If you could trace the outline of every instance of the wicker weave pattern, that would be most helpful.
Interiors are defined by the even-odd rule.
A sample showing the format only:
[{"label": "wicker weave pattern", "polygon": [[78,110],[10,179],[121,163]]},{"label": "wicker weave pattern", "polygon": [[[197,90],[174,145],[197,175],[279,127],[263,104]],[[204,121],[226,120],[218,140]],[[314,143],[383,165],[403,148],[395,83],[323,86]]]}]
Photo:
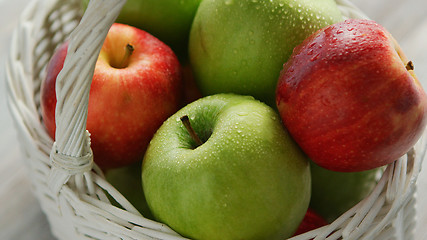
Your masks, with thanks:
[{"label": "wicker weave pattern", "polygon": [[[79,5],[80,0],[34,0],[21,17],[20,24],[14,33],[6,70],[8,81],[9,107],[16,124],[23,150],[26,154],[26,163],[29,167],[35,192],[49,220],[54,235],[60,239],[184,239],[165,225],[145,218],[115,189],[104,178],[102,173],[92,161],[89,135],[85,129],[89,89],[96,59],[109,28],[118,14],[125,0],[92,0],[83,18]],[[415,222],[415,185],[424,153],[412,150],[405,156],[387,167],[381,179],[371,195],[344,214],[330,225],[293,238],[294,240],[319,239],[412,239],[412,232]],[[58,102],[56,116],[57,122],[56,143],[54,144],[47,134],[41,121],[39,109],[39,90],[41,81],[44,77],[46,65],[57,46],[66,40],[70,41],[66,62],[58,78],[57,91]],[[349,18],[368,18],[346,0],[336,0],[343,14]],[[118,208],[110,204],[107,195],[113,197],[124,209]],[[422,138],[414,149],[424,149],[424,138]]]}]

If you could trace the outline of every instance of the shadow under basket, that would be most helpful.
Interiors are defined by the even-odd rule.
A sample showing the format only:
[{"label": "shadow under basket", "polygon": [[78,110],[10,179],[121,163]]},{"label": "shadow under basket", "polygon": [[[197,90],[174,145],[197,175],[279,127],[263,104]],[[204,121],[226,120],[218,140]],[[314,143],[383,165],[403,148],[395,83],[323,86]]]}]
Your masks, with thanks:
[{"label": "shadow under basket", "polygon": [[[99,168],[93,163],[89,135],[85,129],[87,107],[90,84],[98,54],[109,29],[118,15],[125,1],[121,0],[92,0],[84,14],[80,6],[80,0],[33,0],[23,13],[13,35],[10,51],[6,64],[7,87],[9,109],[14,119],[22,149],[25,154],[25,163],[29,170],[33,189],[49,221],[52,232],[59,239],[161,239],[165,240],[178,239],[185,239],[164,224],[145,218],[113,187],[107,182]],[[415,202],[416,182],[425,152],[425,133],[415,146],[404,156],[387,166],[372,193],[329,225],[292,238],[293,240],[322,239],[389,239],[404,240],[413,239],[413,232],[415,224]],[[57,119],[56,142],[54,143],[48,135],[41,120],[39,94],[41,81],[44,77],[46,66],[56,47],[66,40],[70,40],[68,55],[57,81],[61,90],[57,92]],[[368,18],[363,13],[347,0],[336,0],[345,18]],[[119,208],[110,203],[111,197],[123,207]]]}]

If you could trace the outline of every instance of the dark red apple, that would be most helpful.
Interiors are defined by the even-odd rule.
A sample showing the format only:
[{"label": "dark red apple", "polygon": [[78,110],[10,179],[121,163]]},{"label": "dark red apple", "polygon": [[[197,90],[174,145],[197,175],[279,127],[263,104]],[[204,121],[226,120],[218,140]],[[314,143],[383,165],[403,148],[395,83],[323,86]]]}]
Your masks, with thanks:
[{"label": "dark red apple", "polygon": [[328,223],[324,218],[310,208],[309,207],[303,219],[294,235],[294,236],[302,234],[321,227],[327,225]]},{"label": "dark red apple", "polygon": [[[97,61],[91,86],[89,98],[87,128],[91,135],[91,145],[94,155],[94,161],[103,169],[114,168],[124,166],[142,159],[147,146],[153,135],[160,125],[171,115],[177,111],[182,100],[182,76],[181,67],[176,56],[169,47],[156,38],[144,31],[131,26],[115,23],[111,28],[106,38]],[[56,52],[50,61],[47,68],[47,78],[42,82],[41,91],[41,107],[43,120],[50,135],[54,139],[55,131],[55,108],[56,104],[55,85],[57,76],[63,66],[67,50],[68,44],[64,43]]]},{"label": "dark red apple", "polygon": [[311,159],[319,165],[330,170],[347,172],[367,170],[388,164],[402,156],[414,145],[421,135],[426,125],[426,95],[414,72],[412,62],[408,61],[398,44],[386,29],[372,20],[348,20],[323,28],[312,35],[295,49],[289,61],[285,64],[280,76],[276,91],[276,103],[284,124],[296,141]]},{"label": "dark red apple", "polygon": [[182,66],[183,84],[184,88],[183,93],[183,99],[182,106],[185,106],[190,103],[202,97],[204,97],[203,96],[198,87],[195,81],[192,69],[190,64],[185,62]]}]

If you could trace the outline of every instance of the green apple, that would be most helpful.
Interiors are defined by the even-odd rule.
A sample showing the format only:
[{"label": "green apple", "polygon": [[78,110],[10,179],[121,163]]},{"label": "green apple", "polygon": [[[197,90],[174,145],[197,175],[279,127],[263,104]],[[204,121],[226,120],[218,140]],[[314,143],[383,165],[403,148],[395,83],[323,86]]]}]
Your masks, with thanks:
[{"label": "green apple", "polygon": [[328,221],[331,222],[361,201],[371,192],[376,185],[378,180],[378,177],[384,168],[380,168],[357,172],[340,172],[328,170],[312,162],[311,161],[312,187],[312,193],[310,207],[323,217]]},{"label": "green apple", "polygon": [[[168,45],[176,52],[178,56],[185,55],[187,54],[188,37],[193,19],[201,0],[127,0],[120,13],[116,21],[137,27],[146,31],[155,36]],[[82,0],[85,8],[90,0]]]},{"label": "green apple", "polygon": [[[107,170],[105,173],[106,180],[113,186],[146,218],[154,219],[147,205],[145,197],[143,193],[141,179],[141,161],[124,167],[111,169]],[[112,198],[110,198],[113,204],[120,207],[118,203]]]},{"label": "green apple", "polygon": [[199,99],[189,104],[168,119],[158,130],[150,143],[143,161],[142,174],[143,189],[150,209],[157,220],[166,224],[185,237],[204,240],[217,239],[225,240],[232,239],[285,239],[294,233],[305,214],[309,203],[311,188],[311,179],[309,165],[307,158],[282,126],[277,113],[270,107],[252,97],[232,94],[218,94]]},{"label": "green apple", "polygon": [[276,85],[280,71],[292,52],[293,48],[318,29],[343,20],[342,16],[334,0],[238,0],[204,0],[199,6],[191,29],[189,43],[189,57],[193,67],[196,81],[204,95],[226,92],[231,92],[246,95],[251,95],[275,108],[275,102],[274,98]]}]

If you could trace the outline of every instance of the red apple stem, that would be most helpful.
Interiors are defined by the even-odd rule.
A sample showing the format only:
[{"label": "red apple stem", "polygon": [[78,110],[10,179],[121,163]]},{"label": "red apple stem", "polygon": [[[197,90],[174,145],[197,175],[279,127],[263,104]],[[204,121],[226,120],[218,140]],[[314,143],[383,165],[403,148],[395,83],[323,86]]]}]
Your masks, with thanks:
[{"label": "red apple stem", "polygon": [[130,44],[129,43],[126,45],[126,49],[125,54],[122,59],[120,63],[119,68],[126,68],[129,64],[129,59],[132,54],[134,50],[134,47]]},{"label": "red apple stem", "polygon": [[186,115],[185,115],[180,118],[183,124],[186,128],[188,132],[197,145],[197,147],[203,144],[203,143],[192,127],[190,121],[189,122],[189,117]]},{"label": "red apple stem", "polygon": [[414,70],[414,65],[412,61],[409,61],[406,65],[406,69],[409,71],[410,70]]}]

